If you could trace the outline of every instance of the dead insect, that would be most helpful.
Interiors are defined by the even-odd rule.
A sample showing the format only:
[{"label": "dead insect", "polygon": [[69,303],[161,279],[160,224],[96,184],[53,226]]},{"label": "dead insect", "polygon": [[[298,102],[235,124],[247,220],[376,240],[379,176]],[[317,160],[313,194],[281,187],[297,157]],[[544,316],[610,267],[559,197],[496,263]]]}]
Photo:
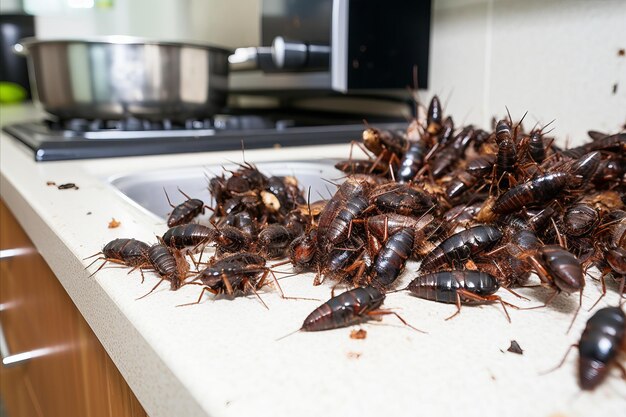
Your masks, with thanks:
[{"label": "dead insect", "polygon": [[453,235],[445,240],[423,259],[420,270],[425,271],[432,271],[444,266],[456,266],[463,265],[468,259],[482,251],[489,249],[502,238],[503,234],[497,227],[493,226],[482,225],[469,228]]},{"label": "dead insect", "polygon": [[167,220],[168,227],[172,227],[190,222],[197,216],[204,213],[205,205],[200,199],[193,199],[179,189],[177,190],[188,199],[186,201],[176,206],[172,204],[164,187],[165,194],[169,205],[173,208],[172,212]]},{"label": "dead insect", "polygon": [[501,303],[508,321],[510,322],[510,317],[506,309],[506,305],[515,308],[519,308],[503,300],[498,296],[494,294],[500,287],[497,279],[491,275],[484,272],[465,270],[460,271],[443,271],[419,276],[412,281],[407,288],[415,296],[429,300],[446,303],[454,303],[457,307],[457,311],[445,320],[449,320],[460,313],[462,303],[471,304],[491,302],[496,301]]},{"label": "dead insect", "polygon": [[514,212],[527,205],[545,203],[551,200],[558,198],[571,180],[572,176],[564,172],[553,172],[535,178],[527,182],[517,185],[498,197],[493,206],[492,211],[497,214],[506,214]]},{"label": "dead insect", "polygon": [[382,288],[388,288],[399,276],[412,252],[414,243],[414,233],[412,229],[405,228],[390,236],[384,243],[375,259],[371,272],[373,284]]},{"label": "dead insect", "polygon": [[562,366],[573,347],[577,347],[579,352],[579,384],[583,390],[593,390],[605,380],[613,363],[620,368],[626,376],[626,371],[616,359],[620,351],[626,351],[626,316],[620,306],[616,307],[609,307],[598,310],[588,321],[578,344],[574,344],[570,346],[559,365],[550,371],[556,370]]},{"label": "dead insect", "polygon": [[385,294],[379,290],[370,286],[360,287],[347,291],[332,298],[323,304],[306,317],[302,326],[298,331],[319,331],[336,329],[362,323],[382,315],[393,314],[405,324],[415,330],[423,332],[410,325],[395,312],[388,310],[380,309],[385,299]]},{"label": "dead insect", "polygon": [[216,235],[216,230],[199,224],[186,224],[182,225],[171,227],[163,236],[162,239],[165,245],[179,249],[187,247],[192,247],[197,248],[214,240]]},{"label": "dead insect", "polygon": [[99,255],[104,255],[96,259],[88,265],[85,269],[89,268],[94,263],[99,260],[104,261],[100,267],[89,276],[92,276],[105,266],[107,262],[115,263],[135,268],[142,266],[147,262],[146,254],[147,254],[149,247],[146,243],[134,239],[124,238],[121,238],[113,240],[105,245],[102,251],[86,258],[84,260],[92,258]]}]

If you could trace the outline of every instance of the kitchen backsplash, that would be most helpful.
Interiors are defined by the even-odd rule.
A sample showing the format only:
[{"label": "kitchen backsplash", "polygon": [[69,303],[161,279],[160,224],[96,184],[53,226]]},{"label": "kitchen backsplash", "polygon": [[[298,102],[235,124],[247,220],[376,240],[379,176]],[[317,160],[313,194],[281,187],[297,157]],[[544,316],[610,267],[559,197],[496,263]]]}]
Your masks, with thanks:
[{"label": "kitchen backsplash", "polygon": [[[626,121],[626,57],[620,54],[626,47],[626,0],[434,0],[432,28],[429,89],[420,93],[421,100],[427,100],[433,92],[442,98],[450,112],[463,119],[458,121],[488,126],[493,115],[502,116],[508,107],[515,119],[528,110],[527,124],[544,123],[556,118],[554,135],[568,137],[572,144],[585,139],[588,128],[617,132]],[[172,39],[205,41],[230,47],[256,45],[259,41],[259,0],[160,0],[158,8],[151,0],[115,0],[113,9],[82,11],[64,16],[42,16],[37,18],[39,37],[104,35],[114,33]]]}]

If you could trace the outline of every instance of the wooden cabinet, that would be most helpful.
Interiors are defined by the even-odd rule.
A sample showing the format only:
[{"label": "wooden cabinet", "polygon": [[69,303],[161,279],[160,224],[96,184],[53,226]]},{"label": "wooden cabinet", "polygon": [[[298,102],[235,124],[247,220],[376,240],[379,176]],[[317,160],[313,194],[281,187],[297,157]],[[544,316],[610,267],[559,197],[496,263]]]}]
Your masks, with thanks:
[{"label": "wooden cabinet", "polygon": [[0,319],[11,353],[34,352],[37,357],[10,367],[0,366],[0,393],[9,417],[32,416],[95,417],[106,416],[125,417],[146,416],[145,412],[91,329],[81,315],[64,289],[5,205],[0,200],[0,249],[23,249],[22,254],[0,260]]}]

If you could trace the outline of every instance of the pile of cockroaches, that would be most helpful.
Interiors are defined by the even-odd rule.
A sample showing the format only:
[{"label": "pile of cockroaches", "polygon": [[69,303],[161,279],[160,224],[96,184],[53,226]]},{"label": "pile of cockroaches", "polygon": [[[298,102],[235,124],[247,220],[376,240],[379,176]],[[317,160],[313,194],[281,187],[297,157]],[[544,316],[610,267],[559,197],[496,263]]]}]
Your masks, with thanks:
[{"label": "pile of cockroaches", "polygon": [[[212,177],[207,185],[215,201],[212,207],[192,198],[174,208],[168,221],[169,229],[153,247],[133,239],[117,239],[107,244],[102,251],[104,259],[140,269],[154,269],[175,290],[186,284],[203,285],[203,291],[219,294],[257,293],[270,275],[281,288],[266,260],[287,258],[296,272],[314,272],[316,286],[326,279],[354,287],[323,304],[306,318],[300,331],[329,330],[361,322],[380,314],[398,314],[381,309],[386,293],[395,289],[408,259],[422,262],[416,275],[405,289],[420,298],[456,304],[458,314],[463,303],[500,302],[508,319],[507,306],[518,308],[495,294],[501,286],[511,292],[525,285],[533,272],[552,293],[545,306],[561,293],[583,293],[587,268],[595,265],[602,273],[601,284],[606,294],[605,276],[621,282],[620,293],[624,291],[626,264],[626,134],[589,133],[593,140],[576,148],[561,150],[544,131],[547,125],[525,132],[521,121],[499,120],[491,133],[473,126],[455,127],[451,116],[444,118],[438,97],[433,97],[424,119],[411,122],[404,133],[366,128],[358,145],[366,154],[368,159],[342,161],[335,166],[347,175],[331,199],[310,203],[294,177],[268,177],[246,162],[227,176]],[[626,345],[626,319],[620,306],[601,310],[590,319],[580,344],[582,388],[591,389],[601,381],[621,346]],[[215,255],[205,263],[191,255],[209,245],[216,246]],[[212,212],[211,226],[191,222],[208,207]],[[190,254],[196,271],[192,271],[185,255]]]}]

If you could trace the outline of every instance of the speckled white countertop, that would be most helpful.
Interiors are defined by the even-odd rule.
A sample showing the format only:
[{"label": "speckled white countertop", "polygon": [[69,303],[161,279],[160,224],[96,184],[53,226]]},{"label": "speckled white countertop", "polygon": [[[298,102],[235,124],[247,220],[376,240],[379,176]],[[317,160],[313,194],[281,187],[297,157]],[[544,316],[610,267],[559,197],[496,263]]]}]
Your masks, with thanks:
[{"label": "speckled white countertop", "polygon": [[[367,339],[350,339],[350,328],[318,333],[298,333],[280,341],[275,340],[301,326],[303,319],[321,302],[301,300],[283,300],[269,289],[261,294],[270,309],[266,311],[255,297],[213,300],[208,295],[200,305],[176,309],[177,304],[195,301],[199,288],[191,285],[173,293],[164,286],[147,298],[135,301],[158,281],[151,272],[143,285],[138,272],[128,275],[125,269],[107,268],[91,279],[82,259],[99,251],[106,242],[119,237],[134,237],[150,243],[168,227],[128,202],[105,181],[108,176],[171,167],[186,167],[241,160],[240,152],[208,153],[60,162],[35,163],[32,152],[3,132],[0,137],[0,194],[51,267],[127,381],[150,416],[295,416],[363,416],[408,415],[454,416],[619,416],[626,410],[626,385],[615,369],[605,383],[593,393],[581,392],[576,379],[577,353],[572,353],[562,368],[543,377],[538,374],[558,363],[569,345],[576,342],[590,313],[586,311],[599,296],[599,284],[591,281],[585,290],[583,310],[569,335],[564,334],[579,300],[576,296],[561,296],[548,308],[529,311],[510,311],[512,323],[508,324],[499,306],[464,307],[459,317],[444,322],[456,307],[418,299],[405,293],[390,294],[384,304],[429,334],[420,334],[402,326],[391,315],[379,323],[365,324]],[[249,162],[347,157],[348,145],[245,151]],[[312,274],[280,280],[287,295],[329,299],[330,286],[312,287]],[[35,119],[38,113],[29,107],[1,107],[2,124],[22,119]],[[508,292],[501,297],[519,305],[535,305],[549,294],[543,289],[519,290],[534,301],[530,303],[514,299]],[[79,190],[61,190],[45,185],[47,181],[77,183]],[[514,338],[524,350],[523,356],[505,352]],[[601,304],[615,304],[618,298],[613,288]],[[415,266],[410,264],[402,278],[407,283],[414,274]],[[122,222],[117,229],[106,228],[112,217]]]}]

